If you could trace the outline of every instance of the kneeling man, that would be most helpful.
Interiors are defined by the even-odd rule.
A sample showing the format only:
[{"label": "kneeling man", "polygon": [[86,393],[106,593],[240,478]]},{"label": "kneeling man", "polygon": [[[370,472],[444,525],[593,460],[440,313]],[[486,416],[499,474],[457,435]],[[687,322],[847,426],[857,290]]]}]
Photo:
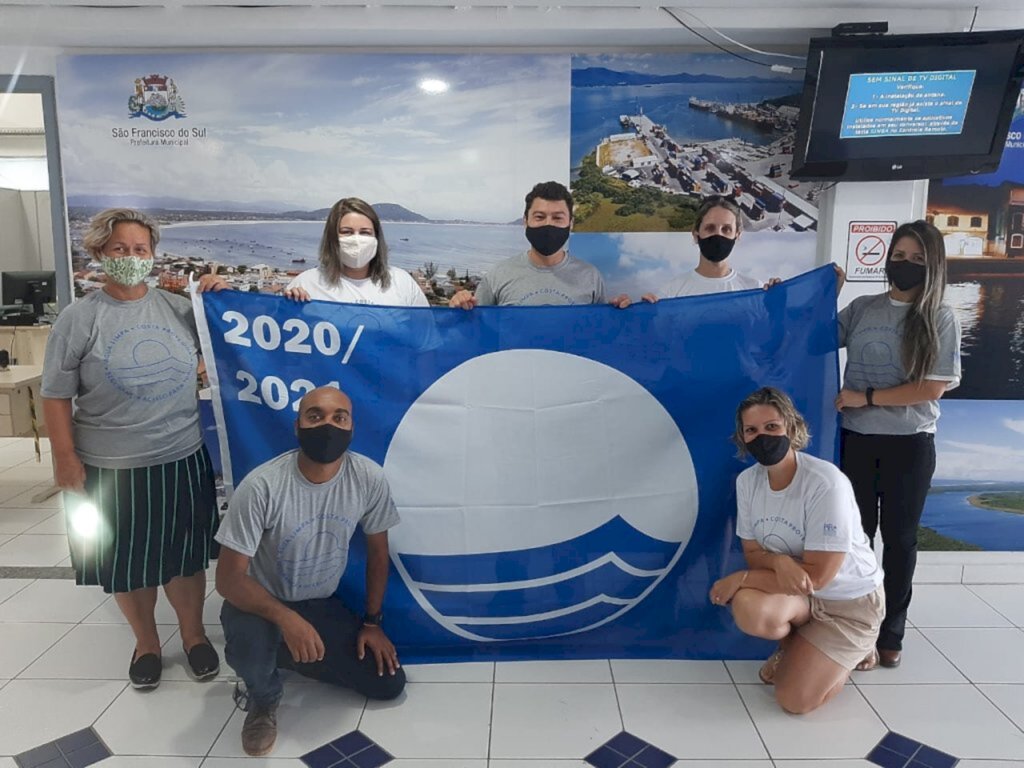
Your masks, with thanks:
[{"label": "kneeling man", "polygon": [[[237,487],[216,537],[222,546],[216,573],[217,590],[225,599],[220,617],[226,634],[225,658],[245,683],[245,691],[236,690],[236,703],[248,712],[242,730],[242,749],[251,756],[265,755],[272,750],[277,736],[276,711],[284,690],[278,668],[291,669],[307,677],[349,688],[375,700],[397,698],[406,683],[394,647],[381,628],[381,610],[389,569],[387,530],[400,521],[381,467],[365,456],[347,451],[353,428],[351,399],[337,389],[322,386],[301,399],[296,429],[300,449],[287,452],[255,468]],[[350,538],[357,525],[362,526],[367,550],[365,614],[358,616],[333,596],[346,565]]]}]

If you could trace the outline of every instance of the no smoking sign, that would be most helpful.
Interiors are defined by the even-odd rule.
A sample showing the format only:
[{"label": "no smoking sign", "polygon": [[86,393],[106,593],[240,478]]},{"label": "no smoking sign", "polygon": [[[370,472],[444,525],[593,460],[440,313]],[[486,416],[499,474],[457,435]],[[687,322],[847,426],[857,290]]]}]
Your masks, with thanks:
[{"label": "no smoking sign", "polygon": [[885,257],[893,234],[896,228],[896,221],[858,221],[849,223],[846,271],[848,281],[885,281]]}]

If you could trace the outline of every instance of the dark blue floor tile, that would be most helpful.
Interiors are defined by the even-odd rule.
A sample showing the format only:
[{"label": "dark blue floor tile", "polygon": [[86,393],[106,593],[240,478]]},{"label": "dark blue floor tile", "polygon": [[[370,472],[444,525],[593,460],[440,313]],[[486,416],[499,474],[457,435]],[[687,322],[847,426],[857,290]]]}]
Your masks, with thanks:
[{"label": "dark blue floor tile", "polygon": [[628,758],[606,746],[602,746],[586,757],[584,761],[597,768],[622,768],[629,762]]},{"label": "dark blue floor tile", "polygon": [[393,760],[392,756],[385,751],[381,747],[374,743],[369,747],[353,755],[348,756],[349,762],[360,768],[377,768]]},{"label": "dark blue floor tile", "polygon": [[676,762],[677,758],[670,754],[652,745],[650,745],[633,758],[633,763],[644,768],[667,768]]},{"label": "dark blue floor tile", "polygon": [[15,756],[15,761],[20,768],[35,768],[62,756],[62,754],[54,742],[50,742]]},{"label": "dark blue floor tile", "polygon": [[908,756],[900,755],[882,746],[876,746],[868,755],[866,759],[882,768],[904,768],[909,761]]},{"label": "dark blue floor tile", "polygon": [[603,745],[628,758],[633,757],[641,752],[644,748],[648,746],[648,742],[644,741],[626,731],[622,731]]},{"label": "dark blue floor tile", "polygon": [[93,744],[99,742],[98,736],[92,728],[87,728],[57,739],[56,744],[63,754],[67,755],[73,752]]},{"label": "dark blue floor tile", "polygon": [[344,735],[330,743],[338,752],[345,756],[351,756],[361,751],[374,744],[374,742],[361,732],[357,730]]},{"label": "dark blue floor tile", "polygon": [[886,736],[882,738],[878,745],[905,757],[909,757],[913,756],[921,745],[921,743],[895,732],[889,732]]},{"label": "dark blue floor tile", "polygon": [[71,768],[84,768],[107,758],[111,756],[111,752],[107,749],[105,745],[97,741],[92,744],[77,750],[66,755],[66,759]]},{"label": "dark blue floor tile", "polygon": [[68,764],[65,758],[62,756],[38,765],[34,768],[68,768]]},{"label": "dark blue floor tile", "polygon": [[951,768],[958,763],[958,758],[930,747],[926,746],[922,746],[918,752],[914,755],[914,761],[920,763],[928,768]]},{"label": "dark blue floor tile", "polygon": [[300,757],[300,759],[310,768],[330,768],[338,763],[343,761],[344,757],[335,749],[329,743]]}]

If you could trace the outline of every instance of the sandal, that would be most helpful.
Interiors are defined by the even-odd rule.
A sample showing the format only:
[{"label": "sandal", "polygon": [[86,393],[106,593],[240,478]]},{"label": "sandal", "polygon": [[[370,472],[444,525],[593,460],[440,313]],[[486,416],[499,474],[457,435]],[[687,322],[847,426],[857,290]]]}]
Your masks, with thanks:
[{"label": "sandal", "polygon": [[758,673],[759,679],[766,685],[774,685],[775,676],[784,654],[784,648],[780,645],[761,667]]},{"label": "sandal", "polygon": [[857,671],[870,671],[875,669],[879,666],[880,660],[879,652],[873,648],[863,660],[856,665],[854,669]]},{"label": "sandal", "polygon": [[197,681],[203,681],[211,679],[219,674],[219,656],[208,640],[208,638],[185,651],[189,669],[193,678]]}]

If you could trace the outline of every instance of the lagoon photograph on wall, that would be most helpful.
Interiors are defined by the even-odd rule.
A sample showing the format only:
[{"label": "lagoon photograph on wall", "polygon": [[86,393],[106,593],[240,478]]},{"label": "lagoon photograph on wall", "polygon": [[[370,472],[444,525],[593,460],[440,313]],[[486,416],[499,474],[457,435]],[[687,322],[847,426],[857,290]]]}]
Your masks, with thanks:
[{"label": "lagoon photograph on wall", "polygon": [[818,217],[817,201],[826,184],[819,182],[798,182],[789,178],[803,77],[799,72],[784,76],[724,54],[616,54],[612,55],[577,55],[572,58],[571,155],[572,188],[577,198],[576,227],[579,231],[621,232],[690,231],[699,202],[711,195],[729,196],[742,209],[745,229],[780,232],[816,230]]},{"label": "lagoon photograph on wall", "polygon": [[1024,477],[1021,472],[1024,461],[1024,401],[943,400],[936,441],[937,465],[921,522],[920,548],[934,550],[999,550],[1024,551]]}]

